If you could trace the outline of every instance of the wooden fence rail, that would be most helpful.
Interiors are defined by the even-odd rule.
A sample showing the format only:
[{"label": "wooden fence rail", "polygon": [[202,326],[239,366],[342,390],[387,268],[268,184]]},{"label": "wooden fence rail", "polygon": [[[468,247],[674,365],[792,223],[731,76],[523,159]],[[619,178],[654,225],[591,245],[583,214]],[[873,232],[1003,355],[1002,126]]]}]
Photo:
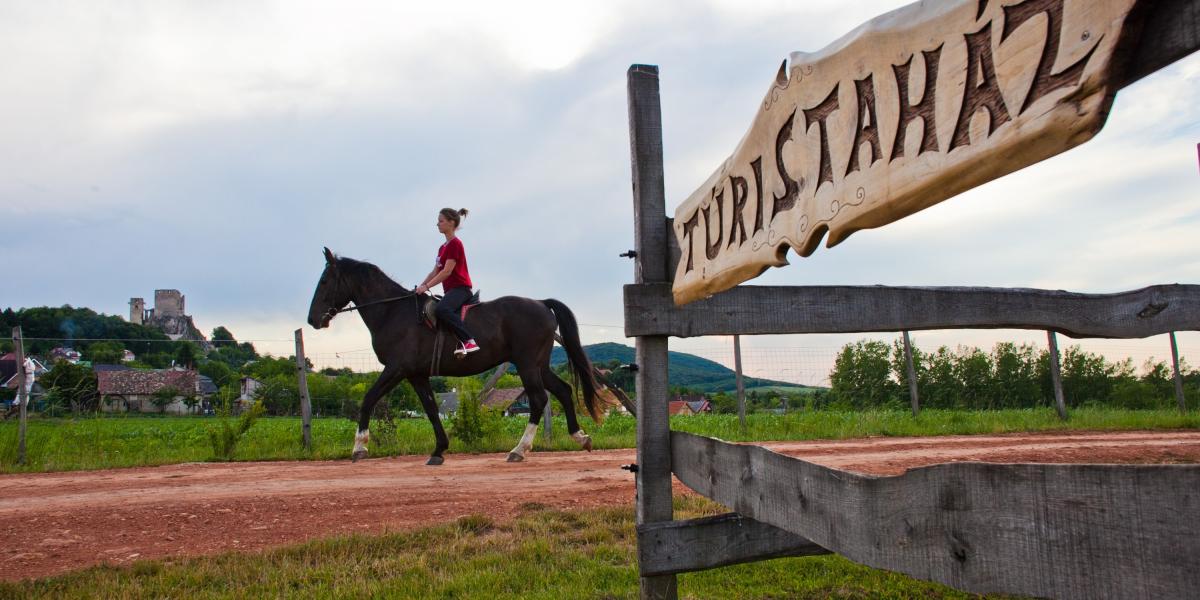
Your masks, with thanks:
[{"label": "wooden fence rail", "polygon": [[782,455],[758,446],[733,444],[673,430],[671,444],[673,470],[681,482],[745,516],[785,530],[861,564],[896,571],[973,592],[1023,594],[1061,598],[1186,598],[1200,590],[1200,569],[1195,568],[1200,545],[1194,522],[1200,508],[1200,468],[1190,465],[1081,465],[956,463],[917,468],[895,477],[875,477],[836,470]]},{"label": "wooden fence rail", "polygon": [[625,336],[663,335],[681,337],[720,335],[878,332],[889,331],[974,328],[1051,330],[1075,338],[1141,338],[1170,332],[1200,329],[1200,285],[1157,285],[1133,291],[1110,294],[1085,294],[1054,290],[972,287],[809,286],[798,287],[740,286],[682,306],[674,305],[669,284],[643,283],[624,286]]},{"label": "wooden fence rail", "polygon": [[827,550],[798,535],[735,513],[697,519],[643,524],[638,526],[639,544],[639,566],[643,576],[668,575],[775,558],[829,554]]}]

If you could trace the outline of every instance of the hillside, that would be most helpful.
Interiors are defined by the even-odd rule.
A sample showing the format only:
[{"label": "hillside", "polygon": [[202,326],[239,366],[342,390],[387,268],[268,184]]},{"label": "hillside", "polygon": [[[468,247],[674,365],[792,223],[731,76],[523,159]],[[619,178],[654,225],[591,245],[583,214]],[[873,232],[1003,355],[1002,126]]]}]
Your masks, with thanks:
[{"label": "hillside", "polygon": [[[716,362],[687,353],[668,351],[668,383],[672,386],[687,387],[698,392],[730,392],[736,390],[736,372]],[[622,364],[628,364],[635,361],[635,348],[616,343],[601,343],[584,346],[585,351],[593,363],[602,365],[616,359]],[[765,387],[786,389],[780,391],[799,392],[814,389],[809,386],[758,378],[744,377],[744,385],[747,389]],[[555,366],[561,365],[565,360],[565,353],[561,347],[555,346],[551,356],[551,363]]]},{"label": "hillside", "polygon": [[88,308],[75,308],[68,305],[60,307],[34,307],[15,310],[8,308],[0,313],[0,327],[7,335],[16,325],[21,325],[23,335],[27,340],[25,347],[27,353],[37,355],[48,353],[52,348],[59,346],[73,346],[74,340],[122,340],[125,347],[140,355],[155,351],[155,344],[170,340],[162,332],[152,328],[131,323],[120,317],[98,313]]}]

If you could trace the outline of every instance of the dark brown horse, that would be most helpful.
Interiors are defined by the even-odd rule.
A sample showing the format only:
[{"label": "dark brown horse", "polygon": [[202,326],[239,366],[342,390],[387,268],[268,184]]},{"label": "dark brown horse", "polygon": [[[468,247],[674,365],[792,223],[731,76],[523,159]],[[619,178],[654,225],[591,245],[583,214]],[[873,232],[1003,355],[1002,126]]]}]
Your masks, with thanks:
[{"label": "dark brown horse", "polygon": [[582,348],[575,319],[568,307],[555,299],[537,300],[508,296],[480,304],[469,311],[466,321],[482,349],[461,359],[452,355],[456,345],[454,335],[444,331],[440,360],[434,360],[435,332],[418,320],[419,309],[430,297],[416,294],[392,280],[373,264],[336,256],[325,247],[326,266],[317,285],[307,322],[318,330],[327,326],[333,317],[353,301],[371,334],[373,350],[385,369],[364,397],[352,456],[354,460],[367,456],[369,419],[378,400],[407,378],[412,384],[433,427],[437,444],[427,464],[440,465],[450,442],[441,423],[430,381],[431,375],[467,376],[477,374],[508,361],[515,365],[529,399],[531,412],[524,436],[508,456],[509,462],[523,460],[543,413],[549,390],[561,402],[570,435],[585,449],[591,450],[591,439],[578,426],[570,385],[553,373],[549,364],[556,329],[560,329],[568,360],[581,385],[585,405],[593,418],[599,421],[592,367]]}]

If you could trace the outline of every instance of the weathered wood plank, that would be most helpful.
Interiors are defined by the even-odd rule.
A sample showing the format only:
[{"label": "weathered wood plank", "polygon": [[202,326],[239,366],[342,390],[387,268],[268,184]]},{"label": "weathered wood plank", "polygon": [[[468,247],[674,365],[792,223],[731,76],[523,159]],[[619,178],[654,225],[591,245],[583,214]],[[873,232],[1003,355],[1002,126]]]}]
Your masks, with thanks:
[{"label": "weathered wood plank", "polygon": [[1130,49],[1144,23],[1135,8],[1150,3],[1137,0],[1024,0],[1020,1],[944,0],[914,3],[874,18],[817,53],[793,52],[769,86],[748,131],[729,157],[674,211],[674,233],[683,252],[674,277],[674,300],[683,305],[757,276],[766,268],[784,266],[789,247],[802,257],[811,255],[825,238],[830,248],[860,230],[884,226],[977,186],[1043,160],[1086,142],[1103,127],[1116,93],[1129,74]]},{"label": "weathered wood plank", "polygon": [[683,521],[674,521],[641,525],[637,529],[641,543],[639,547],[639,567],[643,575],[675,574],[775,558],[829,554],[827,550],[798,535],[735,513]]},{"label": "weathered wood plank", "polygon": [[[627,87],[631,148],[636,252],[635,280],[638,284],[653,282],[666,286],[668,252],[665,227],[665,195],[663,184],[661,113],[657,66],[632,65],[627,74]],[[672,520],[672,494],[667,377],[668,338],[664,336],[649,336],[636,339],[636,355],[639,368],[636,378],[637,405],[637,457],[639,468],[636,478],[637,495],[636,514],[638,524]],[[675,575],[644,576],[640,578],[641,597],[645,599],[673,599],[678,596]]]},{"label": "weathered wood plank", "polygon": [[1192,598],[1200,587],[1200,541],[1195,524],[1200,508],[1200,465],[1077,465],[954,463],[913,469],[901,476],[880,478],[834,470],[749,445],[738,445],[680,432],[672,432],[673,470],[684,484],[748,517],[785,529],[861,564],[896,571],[977,593],[995,592],[1061,598]]},{"label": "weathered wood plank", "polygon": [[1126,86],[1200,49],[1200,0],[1156,0],[1139,4],[1139,8],[1146,11],[1138,40],[1130,55],[1128,72],[1122,85]]},{"label": "weathered wood plank", "polygon": [[815,286],[792,287],[740,286],[684,306],[675,307],[669,286],[645,284],[624,286],[625,328],[626,336],[657,335],[688,337],[704,335],[834,333],[970,328],[1000,328],[1052,330],[1070,337],[1116,338],[1139,338],[1168,332],[1200,329],[1200,285],[1160,285],[1114,294],[1081,294],[1062,291],[1006,288],[958,287]]},{"label": "weathered wood plank", "polygon": [[662,126],[657,67],[648,65],[632,65],[627,72],[627,87],[631,151],[634,206],[636,265],[635,282],[659,282],[667,280],[666,262],[668,258],[664,183],[662,145]]}]

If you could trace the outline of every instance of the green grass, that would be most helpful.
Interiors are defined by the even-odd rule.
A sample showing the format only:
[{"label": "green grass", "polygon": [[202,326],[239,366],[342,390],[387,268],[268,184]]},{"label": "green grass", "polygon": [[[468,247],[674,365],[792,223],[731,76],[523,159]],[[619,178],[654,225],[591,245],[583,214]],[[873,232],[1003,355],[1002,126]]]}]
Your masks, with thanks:
[{"label": "green grass", "polygon": [[[404,533],[332,538],[264,552],[162,561],[144,561],[121,567],[101,566],[55,577],[16,583],[0,583],[0,598],[237,598],[288,597],[319,598],[345,597],[493,599],[636,598],[638,593],[635,559],[636,537],[631,507],[573,512],[554,511],[531,502],[513,522],[498,524],[483,515],[466,516],[451,524]],[[749,598],[975,598],[940,585],[857,565],[836,555],[774,560],[679,575],[680,598],[728,599]],[[676,501],[676,517],[689,518],[725,512],[718,504],[687,496]]]},{"label": "green grass", "polygon": [[[1070,421],[1062,423],[1051,409],[976,411],[925,410],[916,419],[904,411],[837,412],[831,411],[801,412],[785,415],[749,414],[746,433],[741,432],[736,415],[698,415],[672,418],[673,429],[737,441],[836,439],[875,436],[911,436],[1073,430],[1200,429],[1200,413],[1181,414],[1175,411],[1136,411],[1096,408],[1072,409]],[[217,425],[213,418],[193,417],[128,417],[29,420],[28,425],[26,466],[15,465],[17,425],[13,420],[0,422],[0,472],[40,472],[157,465],[212,460],[214,453],[206,432]],[[299,418],[263,418],[252,427],[237,447],[233,460],[292,460],[349,458],[356,424],[341,418],[315,419],[312,424],[313,450],[302,449]],[[431,426],[426,419],[400,419],[393,433],[377,424],[372,425],[371,456],[429,454],[434,444]],[[635,419],[614,414],[599,429],[586,417],[581,424],[592,435],[596,449],[635,447]],[[523,418],[507,418],[499,432],[486,438],[474,451],[503,453],[516,444],[527,421]],[[535,442],[535,450],[575,450],[579,447],[567,436],[563,417],[554,418],[554,437],[548,444],[539,433]],[[454,439],[449,450],[455,453],[471,451]]]}]

